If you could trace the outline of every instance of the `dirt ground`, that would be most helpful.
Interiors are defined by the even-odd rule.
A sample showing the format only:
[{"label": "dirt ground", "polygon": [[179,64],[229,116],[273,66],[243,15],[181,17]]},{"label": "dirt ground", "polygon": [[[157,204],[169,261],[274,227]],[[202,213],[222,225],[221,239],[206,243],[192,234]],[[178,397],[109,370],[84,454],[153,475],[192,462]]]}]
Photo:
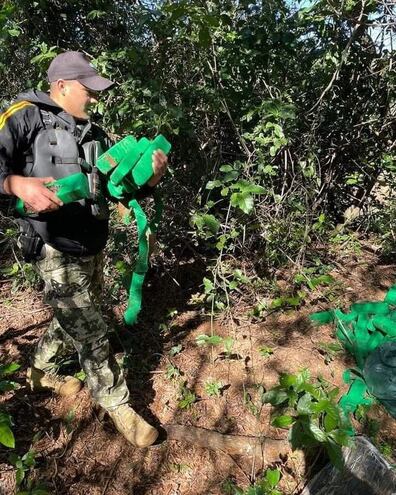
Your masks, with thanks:
[{"label": "dirt ground", "polygon": [[[114,330],[110,339],[117,353],[127,349],[126,370],[133,405],[138,412],[157,426],[171,424],[194,426],[226,434],[285,439],[288,432],[270,426],[271,406],[265,404],[255,416],[246,400],[247,394],[255,404],[259,385],[268,388],[276,384],[280,373],[310,368],[312,376],[321,376],[346,391],[341,377],[344,369],[353,365],[352,359],[340,351],[329,361],[321,348],[321,343],[334,341],[332,326],[312,327],[307,318],[310,313],[336,305],[345,307],[357,300],[381,300],[396,278],[396,265],[382,264],[376,255],[367,251],[338,261],[331,273],[337,282],[336,299],[330,304],[319,290],[312,293],[298,310],[272,312],[261,322],[247,316],[249,308],[242,303],[236,312],[238,318],[225,318],[212,322],[204,310],[188,303],[201,280],[203,267],[192,261],[181,263],[171,272],[151,271],[145,295],[145,308],[139,326],[129,330],[121,325],[122,305],[110,297],[104,309],[105,318]],[[246,487],[267,467],[278,466],[282,472],[281,487],[285,494],[298,493],[304,486],[306,476],[316,466],[307,466],[300,452],[279,456],[276,451],[269,452],[266,459],[239,458],[184,442],[168,440],[164,431],[157,445],[140,451],[129,445],[115,429],[108,418],[93,405],[86,388],[74,398],[59,398],[47,393],[33,394],[26,388],[25,379],[29,357],[51,318],[51,310],[42,304],[40,292],[28,288],[11,293],[12,279],[3,278],[0,282],[0,349],[2,363],[19,362],[22,368],[15,374],[20,389],[1,395],[1,406],[14,417],[17,454],[22,455],[31,448],[36,452],[36,467],[30,476],[47,484],[50,494],[65,495],[217,495],[226,493],[222,487],[225,480],[232,479],[241,487]],[[0,495],[15,494],[15,468],[7,461],[10,449],[0,447]],[[396,423],[380,408],[376,408],[375,416],[379,429],[376,440],[396,448]],[[224,356],[222,346],[210,348],[196,345],[196,336],[212,332],[223,337],[230,336],[235,340],[231,357]],[[183,381],[198,399],[188,410],[178,408],[180,385]],[[205,382],[219,380],[223,386],[221,396],[207,396]],[[180,370],[180,377],[169,378],[169,364]],[[274,352],[266,357],[258,352],[265,345]],[[280,288],[288,283],[279,273],[278,281]],[[181,346],[181,351],[172,356],[175,346]],[[75,362],[67,365],[78,371]],[[113,275],[107,273],[109,284]]]}]

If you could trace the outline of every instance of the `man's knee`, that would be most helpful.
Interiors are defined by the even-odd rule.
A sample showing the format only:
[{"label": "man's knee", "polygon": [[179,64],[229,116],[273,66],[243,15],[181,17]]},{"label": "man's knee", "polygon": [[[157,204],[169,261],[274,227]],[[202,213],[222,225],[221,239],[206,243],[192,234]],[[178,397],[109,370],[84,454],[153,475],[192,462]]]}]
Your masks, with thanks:
[{"label": "man's knee", "polygon": [[93,304],[87,307],[54,308],[54,313],[62,327],[64,331],[76,341],[78,342],[87,344],[97,342],[106,337],[107,333],[107,327],[100,313]]}]

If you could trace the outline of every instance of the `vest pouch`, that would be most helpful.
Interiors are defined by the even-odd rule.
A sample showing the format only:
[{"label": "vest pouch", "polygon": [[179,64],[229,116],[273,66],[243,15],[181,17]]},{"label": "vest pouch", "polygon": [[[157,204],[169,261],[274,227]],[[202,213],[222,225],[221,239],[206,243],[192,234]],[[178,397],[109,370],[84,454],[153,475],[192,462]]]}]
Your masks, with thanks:
[{"label": "vest pouch", "polygon": [[37,261],[44,258],[45,255],[44,242],[39,234],[35,230],[29,222],[28,220],[19,218],[17,221],[19,226],[19,235],[17,243],[18,246],[21,250],[25,262],[30,262]]}]

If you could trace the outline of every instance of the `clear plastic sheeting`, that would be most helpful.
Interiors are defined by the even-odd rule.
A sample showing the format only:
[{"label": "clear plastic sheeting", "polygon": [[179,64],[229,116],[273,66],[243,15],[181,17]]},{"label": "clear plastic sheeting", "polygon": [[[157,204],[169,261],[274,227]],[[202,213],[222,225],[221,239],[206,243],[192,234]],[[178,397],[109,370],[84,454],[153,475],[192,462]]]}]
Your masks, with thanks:
[{"label": "clear plastic sheeting", "polygon": [[354,441],[352,447],[343,449],[343,457],[345,466],[342,472],[330,464],[326,465],[308,484],[300,495],[396,495],[396,472],[369,440],[363,436],[357,436]]}]

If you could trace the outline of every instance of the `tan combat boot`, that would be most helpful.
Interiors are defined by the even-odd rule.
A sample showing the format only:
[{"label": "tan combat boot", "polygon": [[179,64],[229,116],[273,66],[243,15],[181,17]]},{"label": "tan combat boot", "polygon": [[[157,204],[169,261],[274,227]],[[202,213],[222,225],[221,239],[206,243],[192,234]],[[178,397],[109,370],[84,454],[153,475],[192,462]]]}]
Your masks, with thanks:
[{"label": "tan combat boot", "polygon": [[128,404],[124,404],[111,411],[108,411],[109,415],[113,421],[117,429],[130,443],[136,447],[144,448],[153,444],[157,438],[159,433],[154,427],[149,424],[140,416]]},{"label": "tan combat boot", "polygon": [[45,372],[34,367],[32,367],[27,370],[27,381],[32,391],[51,390],[62,396],[69,396],[77,394],[82,389],[82,382],[76,378],[71,376],[62,377],[46,373]]}]

